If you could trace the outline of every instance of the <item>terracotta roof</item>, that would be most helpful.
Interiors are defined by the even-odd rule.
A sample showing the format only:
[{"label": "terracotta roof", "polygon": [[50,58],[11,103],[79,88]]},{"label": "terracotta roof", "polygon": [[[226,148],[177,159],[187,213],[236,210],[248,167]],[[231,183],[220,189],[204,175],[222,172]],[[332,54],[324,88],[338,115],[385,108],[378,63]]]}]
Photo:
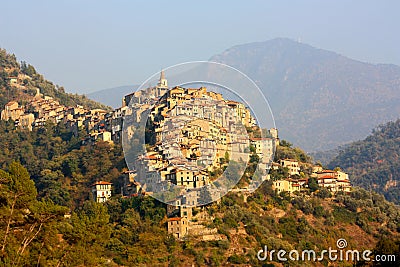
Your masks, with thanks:
[{"label": "terracotta roof", "polygon": [[168,221],[179,221],[183,218],[179,217],[175,217],[173,218],[169,218]]},{"label": "terracotta roof", "polygon": [[95,183],[94,182],[93,186],[96,185],[111,185],[112,183],[104,181],[99,181]]}]

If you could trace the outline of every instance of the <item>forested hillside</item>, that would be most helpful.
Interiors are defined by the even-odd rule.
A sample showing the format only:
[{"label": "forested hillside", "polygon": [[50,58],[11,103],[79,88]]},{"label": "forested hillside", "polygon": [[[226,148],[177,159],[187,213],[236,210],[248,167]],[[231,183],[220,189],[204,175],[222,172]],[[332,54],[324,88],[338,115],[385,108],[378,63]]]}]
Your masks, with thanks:
[{"label": "forested hillside", "polygon": [[[37,197],[36,189],[25,168],[13,161],[4,171],[0,171],[1,192],[0,235],[1,239],[0,264],[4,266],[177,266],[266,266],[267,262],[258,261],[256,252],[266,246],[271,249],[300,250],[314,249],[318,251],[335,246],[337,239],[342,238],[346,239],[350,248],[361,250],[376,248],[375,253],[393,254],[399,256],[398,244],[400,216],[399,209],[392,204],[385,201],[382,196],[357,189],[348,196],[340,195],[334,200],[320,196],[306,200],[302,195],[291,197],[284,195],[278,196],[270,188],[270,184],[265,184],[251,197],[245,202],[242,197],[232,193],[224,197],[219,204],[215,203],[203,209],[195,209],[196,213],[205,213],[213,219],[204,226],[212,228],[216,227],[223,238],[218,241],[203,241],[197,237],[190,236],[180,242],[166,232],[165,206],[150,197],[121,198],[116,196],[104,204],[86,201],[68,216],[68,208],[56,204],[46,197]],[[311,262],[291,262],[291,266],[316,265]],[[365,262],[359,261],[357,266],[365,266]],[[353,266],[349,261],[341,266]],[[329,261],[325,260],[321,263],[327,265]]]},{"label": "forested hillside", "polygon": [[[61,105],[70,106],[81,105],[90,109],[96,108],[109,109],[109,107],[89,99],[85,96],[76,94],[66,93],[64,88],[61,86],[55,85],[51,82],[45,79],[44,76],[38,73],[33,66],[24,62],[19,63],[14,55],[8,54],[6,50],[0,48],[0,108],[2,109],[7,102],[14,100],[21,103],[28,100],[31,97],[35,95],[38,89],[41,94],[52,97],[60,102]],[[13,84],[11,79],[17,80]]]},{"label": "forested hillside", "polygon": [[[189,236],[183,241],[177,240],[166,232],[166,206],[150,197],[121,198],[119,194],[120,175],[125,166],[121,147],[116,143],[113,147],[104,142],[98,142],[93,145],[82,146],[80,140],[65,130],[62,125],[48,125],[44,128],[35,129],[31,132],[15,129],[11,122],[1,122],[0,157],[0,187],[1,191],[0,240],[3,249],[0,254],[0,266],[37,266],[103,266],[166,266],[229,266],[234,263],[238,266],[265,266],[266,262],[259,262],[255,253],[265,245],[275,249],[310,249],[321,250],[330,246],[334,247],[338,238],[345,238],[351,248],[364,249],[380,248],[382,243],[391,247],[385,253],[398,253],[395,245],[399,236],[400,209],[377,194],[356,188],[350,195],[341,194],[332,199],[329,194],[304,192],[293,196],[282,194],[277,195],[271,188],[271,182],[266,182],[245,201],[242,194],[231,193],[224,197],[221,202],[195,209],[194,214],[207,214],[211,220],[204,224],[208,229],[216,228],[223,238],[218,241],[203,241],[199,236]],[[90,196],[90,184],[99,179],[113,182],[114,196],[104,204],[92,202]],[[299,148],[292,149],[289,144],[280,149],[278,157],[292,155],[302,161],[310,161]],[[304,263],[293,263],[300,266]]]},{"label": "forested hillside", "polygon": [[105,142],[99,142],[94,146],[81,146],[82,139],[86,132],[82,130],[77,137],[67,130],[62,124],[56,125],[49,123],[44,127],[35,129],[31,131],[16,130],[14,124],[11,122],[0,121],[0,131],[2,135],[0,142],[0,166],[4,168],[13,161],[17,161],[21,163],[29,170],[31,177],[35,182],[40,197],[52,200],[54,203],[72,208],[77,206],[89,197],[89,189],[91,184],[98,180],[112,181],[118,184],[117,179],[125,165],[124,158],[122,152],[122,147],[117,145],[113,146]]},{"label": "forested hillside", "polygon": [[329,167],[340,166],[349,173],[354,184],[369,190],[373,190],[385,195],[387,199],[396,203],[400,203],[400,118],[399,120],[382,125],[373,130],[372,134],[362,141],[355,142],[347,146],[329,163]]}]

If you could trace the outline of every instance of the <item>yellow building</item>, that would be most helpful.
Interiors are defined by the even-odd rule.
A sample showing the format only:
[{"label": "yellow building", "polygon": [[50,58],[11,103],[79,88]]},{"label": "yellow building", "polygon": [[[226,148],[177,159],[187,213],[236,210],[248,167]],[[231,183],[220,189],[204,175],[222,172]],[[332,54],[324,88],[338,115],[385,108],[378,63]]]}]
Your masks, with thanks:
[{"label": "yellow building", "polygon": [[349,180],[349,177],[347,173],[340,171],[336,171],[336,176],[338,180]]},{"label": "yellow building", "polygon": [[300,185],[298,182],[298,181],[291,179],[286,179],[284,180],[280,180],[274,181],[272,186],[273,190],[276,190],[278,194],[282,192],[287,192],[290,194],[291,194],[297,191],[300,191]]},{"label": "yellow building", "polygon": [[106,142],[112,143],[111,134],[112,133],[108,131],[104,131],[100,133],[99,134],[97,138],[99,140]]},{"label": "yellow building", "polygon": [[349,180],[342,180],[338,179],[336,184],[337,188],[337,192],[338,191],[350,192],[351,190],[351,185]]},{"label": "yellow building", "polygon": [[321,173],[323,169],[322,166],[316,165],[312,167],[312,172],[311,177],[318,177],[318,173]]},{"label": "yellow building", "polygon": [[189,223],[187,218],[183,217],[175,217],[173,218],[169,218],[167,221],[167,225],[168,233],[173,235],[174,237],[179,239],[182,238],[188,234],[188,227],[189,229],[188,223]]},{"label": "yellow building", "polygon": [[227,105],[233,109],[237,117],[245,127],[251,127],[253,122],[251,114],[249,109],[246,108],[242,103],[234,101],[227,101]]},{"label": "yellow building", "polygon": [[18,126],[19,126],[23,129],[29,129],[27,130],[32,131],[32,125],[35,119],[34,114],[30,113],[29,114],[25,114],[20,116]]},{"label": "yellow building", "polygon": [[261,158],[262,162],[269,162],[273,154],[274,150],[273,139],[271,138],[253,138],[250,140],[252,145],[255,147],[257,155]]},{"label": "yellow building", "polygon": [[300,173],[300,168],[299,164],[296,160],[292,159],[283,159],[279,161],[280,165],[285,168],[285,167],[289,169],[289,175],[299,175]]},{"label": "yellow building", "polygon": [[18,120],[20,117],[24,112],[25,111],[21,108],[19,108],[18,102],[12,101],[5,105],[5,109],[1,111],[1,120],[6,120],[6,121],[10,119],[14,121]]}]

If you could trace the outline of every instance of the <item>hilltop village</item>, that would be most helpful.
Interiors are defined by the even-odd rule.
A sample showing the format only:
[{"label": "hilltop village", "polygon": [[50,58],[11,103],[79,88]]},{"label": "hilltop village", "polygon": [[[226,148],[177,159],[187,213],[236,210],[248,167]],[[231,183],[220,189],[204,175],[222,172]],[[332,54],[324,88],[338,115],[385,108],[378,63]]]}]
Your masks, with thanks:
[{"label": "hilltop village", "polygon": [[[295,194],[307,189],[311,180],[316,181],[318,187],[326,189],[334,194],[340,191],[349,192],[351,187],[348,175],[338,169],[325,171],[321,166],[301,162],[292,158],[282,158],[273,162],[274,153],[280,142],[277,129],[259,129],[248,107],[239,102],[224,99],[222,94],[209,91],[205,87],[197,88],[169,87],[163,71],[161,75],[157,85],[125,96],[122,101],[122,106],[112,111],[97,109],[88,110],[81,106],[68,107],[63,105],[51,97],[41,94],[38,89],[35,96],[21,104],[15,101],[7,103],[1,113],[1,120],[12,120],[18,128],[30,131],[38,127],[42,127],[48,122],[64,124],[72,133],[76,134],[83,129],[87,135],[82,141],[82,145],[90,145],[100,141],[107,142],[111,145],[115,143],[122,144],[122,132],[126,131],[128,138],[134,139],[136,129],[145,120],[146,144],[146,151],[135,154],[131,170],[124,172],[122,197],[132,197],[152,195],[171,186],[180,190],[168,200],[167,213],[167,222],[168,232],[180,239],[189,234],[202,236],[204,240],[221,238],[214,229],[206,229],[201,223],[212,219],[203,212],[193,213],[193,207],[206,204],[202,197],[205,189],[210,198],[208,202],[219,199],[226,191],[214,190],[209,186],[220,176],[231,161],[247,163],[249,156],[257,157],[263,180],[272,180],[272,187],[278,193]],[[111,197],[113,190],[111,183],[99,180],[91,188],[93,199],[98,202],[105,202]],[[20,82],[24,77],[9,78],[10,85],[18,88],[22,86]],[[278,179],[272,174],[267,174],[270,171],[284,173],[285,176]],[[245,186],[231,190],[247,195]],[[123,125],[124,118],[129,121],[128,126]],[[304,172],[305,167],[311,170],[309,175]]]},{"label": "hilltop village", "polygon": [[[241,178],[234,175],[220,179],[218,177],[228,165],[229,161],[241,162],[244,168],[250,153],[250,143],[258,147],[260,162],[264,164],[264,180],[267,174],[266,168],[273,155],[275,138],[271,137],[259,138],[249,138],[246,129],[259,130],[248,108],[241,103],[224,99],[221,94],[208,91],[206,87],[194,88],[187,88],[175,87],[168,91],[165,85],[165,81],[162,73],[158,87],[150,88],[146,93],[140,92],[134,94],[130,101],[133,108],[132,116],[128,116],[125,121],[129,127],[127,131],[134,140],[134,132],[140,130],[140,121],[147,120],[146,129],[147,151],[138,154],[131,158],[134,162],[130,168],[137,176],[139,181],[148,192],[159,192],[168,188],[180,190],[185,192],[163,200],[167,203],[171,202],[194,206],[206,204],[210,199],[206,201],[203,196],[207,195],[213,200],[219,199],[228,189],[230,182],[234,184]],[[136,109],[142,114],[143,106],[153,106],[151,112],[147,115],[147,119],[136,115]],[[219,188],[212,187],[213,180],[218,180]]]}]

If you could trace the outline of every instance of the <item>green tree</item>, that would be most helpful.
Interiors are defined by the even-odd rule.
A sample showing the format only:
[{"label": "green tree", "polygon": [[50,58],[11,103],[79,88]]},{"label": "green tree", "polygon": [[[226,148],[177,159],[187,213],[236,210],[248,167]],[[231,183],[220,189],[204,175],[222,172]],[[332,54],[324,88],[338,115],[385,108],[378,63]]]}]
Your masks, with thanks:
[{"label": "green tree", "polygon": [[2,200],[1,223],[6,225],[4,233],[2,233],[3,239],[2,237],[1,253],[4,253],[9,242],[9,237],[11,229],[16,221],[20,221],[22,216],[26,215],[26,209],[30,208],[37,195],[37,192],[33,181],[31,180],[27,171],[20,163],[14,162],[9,166],[9,171],[8,173],[0,169],[1,191]]},{"label": "green tree", "polygon": [[323,187],[321,188],[316,192],[316,196],[323,199],[326,198],[328,198],[332,196],[331,192],[326,188]]},{"label": "green tree", "polygon": [[309,178],[308,182],[308,186],[311,192],[315,192],[319,188],[317,180],[314,178]]},{"label": "green tree", "polygon": [[86,201],[83,206],[71,215],[70,223],[63,229],[64,239],[68,242],[69,246],[66,250],[63,260],[64,265],[67,261],[69,265],[75,265],[94,266],[99,265],[103,262],[99,255],[104,255],[106,250],[106,243],[108,245],[112,229],[109,223],[109,215],[107,209],[103,204],[90,201]]},{"label": "green tree", "polygon": [[0,206],[0,221],[1,225],[0,232],[1,241],[0,262],[1,266],[7,265],[18,266],[22,265],[27,266],[33,265],[32,261],[36,256],[39,258],[36,262],[40,261],[42,251],[47,249],[40,245],[49,240],[47,233],[50,233],[56,226],[58,219],[62,217],[66,212],[66,208],[56,205],[51,201],[40,202],[36,200],[37,192],[33,181],[31,180],[27,171],[20,163],[12,162],[8,168],[8,172],[0,170],[0,193],[1,197]]}]

